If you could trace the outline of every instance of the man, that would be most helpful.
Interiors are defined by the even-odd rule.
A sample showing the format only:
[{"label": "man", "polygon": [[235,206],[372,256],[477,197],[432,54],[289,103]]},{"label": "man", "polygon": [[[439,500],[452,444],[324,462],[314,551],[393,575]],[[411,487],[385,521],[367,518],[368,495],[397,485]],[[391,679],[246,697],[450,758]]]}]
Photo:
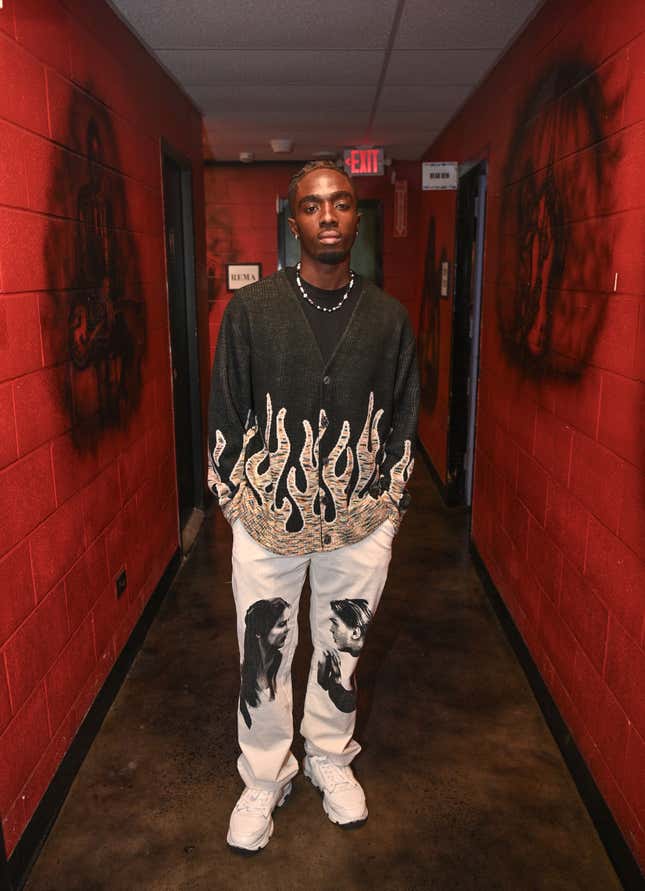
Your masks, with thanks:
[{"label": "man", "polygon": [[332,615],[330,621],[331,633],[336,649],[325,650],[323,660],[319,661],[317,677],[318,683],[328,694],[333,703],[342,712],[353,712],[356,708],[356,686],[354,678],[355,665],[350,663],[348,686],[343,685],[343,668],[340,654],[344,652],[358,659],[364,643],[367,627],[372,617],[372,613],[365,599],[346,600],[331,601]]},{"label": "man", "polygon": [[[213,369],[209,419],[209,484],[233,530],[232,577],[240,652],[243,658],[246,611],[260,599],[283,598],[294,615],[282,648],[274,695],[259,699],[250,724],[238,716],[239,770],[246,787],[231,816],[227,840],[231,847],[249,853],[265,847],[273,830],[272,811],[286,799],[299,766],[290,751],[293,729],[290,670],[297,637],[297,608],[307,569],[311,587],[311,628],[314,647],[301,728],[305,741],[304,773],[323,794],[323,808],[332,821],[344,827],[359,825],[367,819],[365,796],[349,765],[361,748],[353,738],[356,710],[338,707],[319,680],[318,665],[334,645],[329,620],[330,605],[342,598],[363,603],[371,616],[378,606],[391,556],[391,543],[410,498],[405,489],[412,469],[419,396],[415,341],[404,306],[350,270],[350,254],[359,221],[355,189],[349,177],[330,162],[311,162],[292,178],[289,190],[291,231],[301,245],[301,263],[238,291],[224,313]],[[346,682],[352,683],[357,660],[353,653]]]},{"label": "man", "polygon": [[331,602],[332,615],[330,621],[332,637],[338,650],[350,653],[353,657],[358,657],[363,647],[367,627],[372,617],[367,601],[363,599],[349,600],[345,599]]}]

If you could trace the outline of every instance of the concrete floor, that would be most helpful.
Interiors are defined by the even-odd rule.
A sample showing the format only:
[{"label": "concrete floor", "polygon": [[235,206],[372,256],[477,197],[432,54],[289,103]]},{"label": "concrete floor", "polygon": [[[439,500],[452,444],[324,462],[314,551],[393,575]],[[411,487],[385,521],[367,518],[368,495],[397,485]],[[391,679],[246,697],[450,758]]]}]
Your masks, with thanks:
[{"label": "concrete floor", "polygon": [[[241,858],[224,844],[229,813],[242,787],[236,772],[236,698],[239,679],[230,578],[230,531],[220,515],[212,512],[148,636],[88,756],[26,886],[31,891],[185,891],[223,891],[227,889],[373,889],[422,891],[530,891],[534,889],[604,891],[621,888],[521,671],[486,600],[468,556],[465,512],[445,510],[421,459],[413,483],[413,504],[396,541],[390,578],[361,661],[358,736],[365,749],[354,765],[367,793],[371,817],[362,829],[344,833],[325,819],[318,794],[300,775],[291,799],[276,815],[274,835],[268,847],[256,857]],[[301,609],[301,642],[294,666],[296,727],[301,713],[310,642],[303,621],[309,611]],[[294,754],[302,757],[302,742],[297,736]]]}]

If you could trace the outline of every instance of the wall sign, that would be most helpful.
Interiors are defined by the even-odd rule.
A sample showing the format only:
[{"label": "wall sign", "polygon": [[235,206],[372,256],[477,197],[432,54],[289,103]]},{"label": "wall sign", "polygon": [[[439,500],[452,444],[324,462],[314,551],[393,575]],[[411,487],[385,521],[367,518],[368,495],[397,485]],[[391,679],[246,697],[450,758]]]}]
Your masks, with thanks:
[{"label": "wall sign", "polygon": [[394,237],[406,237],[408,230],[408,185],[407,180],[396,180],[394,187],[394,224],[393,233]]},{"label": "wall sign", "polygon": [[227,264],[227,287],[229,291],[233,291],[252,283],[259,281],[261,277],[261,264],[257,263],[251,264]]},{"label": "wall sign", "polygon": [[368,147],[366,148],[344,148],[344,165],[348,172],[353,176],[366,176],[383,175],[384,171],[384,147]]},{"label": "wall sign", "polygon": [[458,187],[458,164],[453,162],[422,162],[422,190],[456,190]]}]

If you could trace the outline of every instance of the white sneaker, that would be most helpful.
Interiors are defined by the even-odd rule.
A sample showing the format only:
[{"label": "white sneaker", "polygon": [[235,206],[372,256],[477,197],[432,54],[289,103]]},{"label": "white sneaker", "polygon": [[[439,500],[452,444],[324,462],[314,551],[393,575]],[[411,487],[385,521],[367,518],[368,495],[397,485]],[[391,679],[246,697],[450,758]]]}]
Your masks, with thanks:
[{"label": "white sneaker", "polygon": [[323,808],[330,820],[344,828],[353,828],[361,825],[367,820],[368,814],[364,792],[349,766],[341,766],[324,756],[314,755],[306,755],[303,764],[304,773],[323,795]]},{"label": "white sneaker", "polygon": [[229,846],[243,853],[254,853],[266,846],[273,832],[274,827],[272,813],[275,807],[281,807],[292,790],[292,783],[288,782],[285,786],[272,790],[247,787],[240,797],[231,815],[227,837],[227,842]]}]

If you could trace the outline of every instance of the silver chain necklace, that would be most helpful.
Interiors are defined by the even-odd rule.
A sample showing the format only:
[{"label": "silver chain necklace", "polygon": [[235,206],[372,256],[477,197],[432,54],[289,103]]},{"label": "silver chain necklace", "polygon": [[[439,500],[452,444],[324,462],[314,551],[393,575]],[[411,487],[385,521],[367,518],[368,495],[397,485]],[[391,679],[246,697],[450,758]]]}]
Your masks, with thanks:
[{"label": "silver chain necklace", "polygon": [[341,307],[348,297],[353,286],[354,280],[354,272],[350,270],[350,280],[347,289],[337,304],[332,307],[321,307],[308,295],[303,286],[300,276],[301,263],[299,261],[296,267],[296,281],[300,291],[305,300],[316,309],[323,312],[332,312],[337,310]]}]

